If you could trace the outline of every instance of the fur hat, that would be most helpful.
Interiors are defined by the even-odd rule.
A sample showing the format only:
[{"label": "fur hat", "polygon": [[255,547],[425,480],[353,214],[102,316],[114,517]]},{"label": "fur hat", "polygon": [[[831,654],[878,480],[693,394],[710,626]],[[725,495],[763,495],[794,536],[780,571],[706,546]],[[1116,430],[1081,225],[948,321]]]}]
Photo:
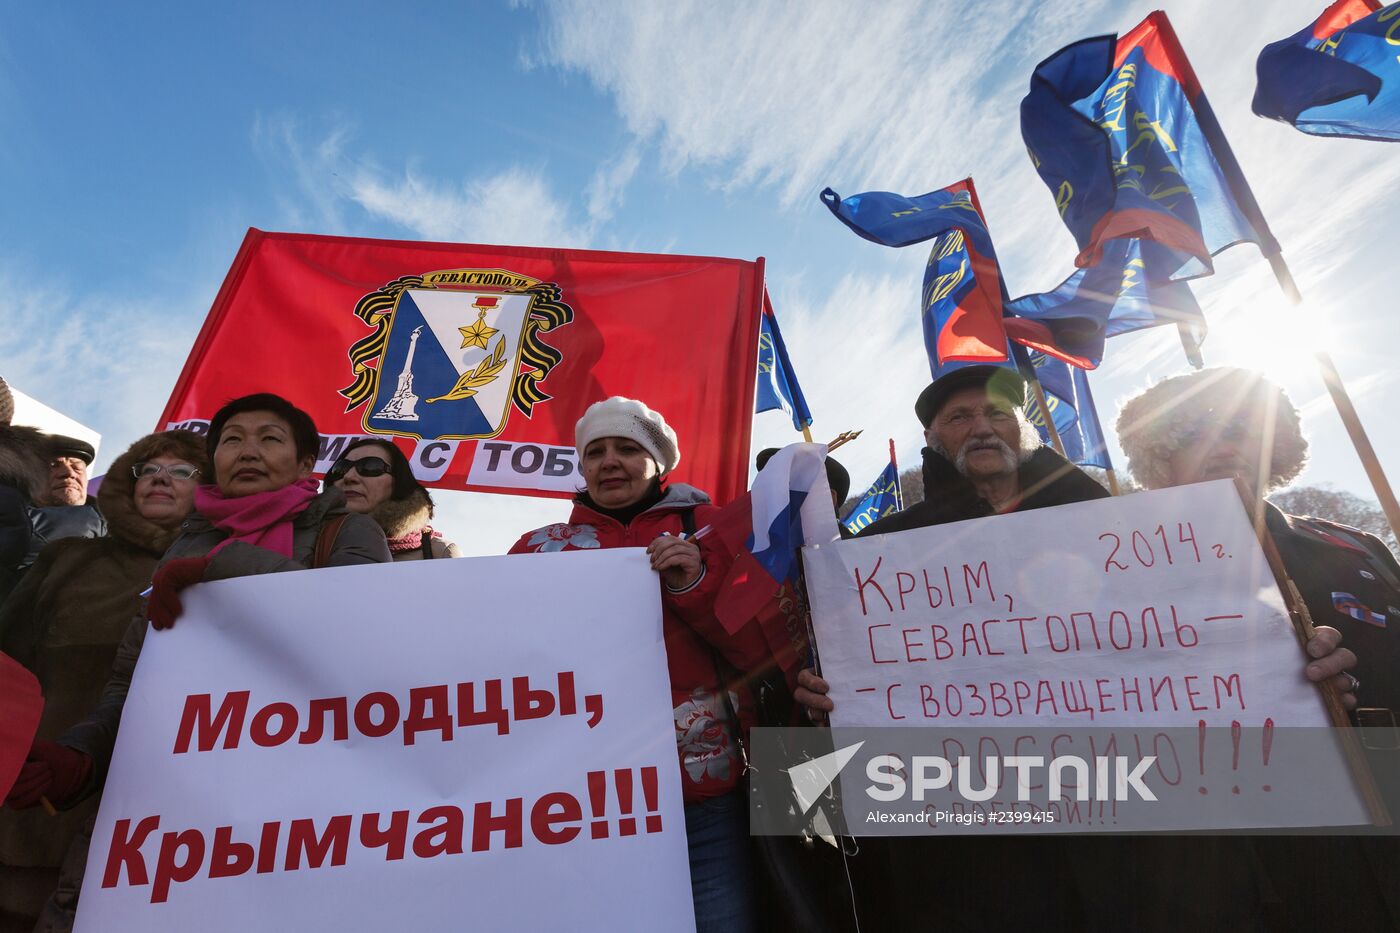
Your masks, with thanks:
[{"label": "fur hat", "polygon": [[188,430],[172,430],[151,434],[139,439],[113,461],[104,478],[97,495],[98,506],[108,522],[110,534],[151,552],[162,553],[180,532],[179,527],[163,528],[146,519],[137,512],[134,501],[135,480],[131,469],[138,463],[164,455],[175,457],[196,467],[201,471],[195,481],[213,482],[205,451],[205,438]]},{"label": "fur hat", "polygon": [[575,426],[576,445],[580,458],[589,443],[602,437],[623,437],[633,440],[647,450],[658,464],[663,475],[672,472],[680,462],[680,453],[675,432],[667,425],[662,416],[639,401],[618,396],[592,404]]},{"label": "fur hat", "polygon": [[14,487],[32,503],[40,501],[47,490],[49,457],[44,434],[36,428],[10,425],[14,412],[13,396],[4,380],[0,377],[0,484]]},{"label": "fur hat", "polygon": [[1272,407],[1274,420],[1269,490],[1287,485],[1302,471],[1307,459],[1308,444],[1302,433],[1299,413],[1282,389],[1253,370],[1231,367],[1212,367],[1165,379],[1122,404],[1116,426],[1119,442],[1127,456],[1129,468],[1135,479],[1149,490],[1171,486],[1170,459],[1196,439],[1205,427],[1249,417],[1252,412],[1262,417]]}]

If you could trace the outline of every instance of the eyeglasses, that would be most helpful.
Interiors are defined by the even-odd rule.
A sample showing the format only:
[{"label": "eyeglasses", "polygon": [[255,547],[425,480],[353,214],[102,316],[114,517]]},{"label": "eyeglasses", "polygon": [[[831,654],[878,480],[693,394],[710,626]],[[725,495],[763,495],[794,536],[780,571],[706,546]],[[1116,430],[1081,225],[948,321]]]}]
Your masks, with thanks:
[{"label": "eyeglasses", "polygon": [[341,459],[337,460],[326,474],[326,482],[333,484],[345,478],[353,468],[362,476],[367,478],[380,476],[389,472],[391,468],[390,464],[383,458],[375,456],[369,456],[357,460]]},{"label": "eyeglasses", "polygon": [[154,477],[164,472],[173,479],[184,480],[189,480],[200,473],[199,469],[187,464],[182,463],[168,465],[151,462],[141,462],[134,465],[132,469],[133,477],[140,478]]}]

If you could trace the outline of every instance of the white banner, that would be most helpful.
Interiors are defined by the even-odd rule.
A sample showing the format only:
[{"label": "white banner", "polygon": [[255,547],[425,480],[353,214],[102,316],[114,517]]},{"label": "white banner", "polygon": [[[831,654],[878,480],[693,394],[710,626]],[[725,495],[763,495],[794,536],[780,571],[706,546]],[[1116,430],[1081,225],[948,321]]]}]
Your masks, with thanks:
[{"label": "white banner", "polygon": [[[803,549],[820,663],[834,702],[833,726],[914,726],[969,730],[1131,728],[1157,730],[1176,728],[1200,740],[1171,753],[1168,780],[1200,792],[1202,826],[1261,825],[1227,815],[1241,806],[1241,794],[1277,799],[1284,776],[1242,788],[1229,780],[1242,759],[1283,773],[1287,756],[1273,741],[1276,728],[1331,726],[1320,692],[1303,674],[1307,659],[1250,520],[1232,482],[1222,481],[925,528]],[[1295,772],[1328,803],[1277,825],[1336,825],[1369,821],[1339,749]],[[1226,784],[1209,801],[1212,767]],[[1207,728],[1225,749],[1206,754]]]},{"label": "white banner", "polygon": [[269,575],[200,585],[185,593],[185,613],[171,631],[150,633],[130,692],[91,847],[76,930],[97,930],[694,929],[686,843],[657,580],[640,548],[592,552],[420,562]]}]

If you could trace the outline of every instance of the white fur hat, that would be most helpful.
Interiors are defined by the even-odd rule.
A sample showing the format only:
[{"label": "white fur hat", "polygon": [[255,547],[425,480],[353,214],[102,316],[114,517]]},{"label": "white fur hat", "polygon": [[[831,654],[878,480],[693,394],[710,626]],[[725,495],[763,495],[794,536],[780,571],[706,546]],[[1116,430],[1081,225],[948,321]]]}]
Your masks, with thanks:
[{"label": "white fur hat", "polygon": [[1267,491],[1287,486],[1302,470],[1307,460],[1308,443],[1302,433],[1300,415],[1283,390],[1254,370],[1232,367],[1211,367],[1167,378],[1122,403],[1116,426],[1118,438],[1134,478],[1149,490],[1171,486],[1170,461],[1175,454],[1189,445],[1204,432],[1228,422],[1253,417],[1272,420],[1265,434],[1272,437],[1272,450],[1268,452],[1269,479]]},{"label": "white fur hat", "polygon": [[575,429],[576,445],[580,458],[589,443],[602,437],[625,437],[638,443],[652,455],[663,474],[671,472],[680,463],[680,454],[675,433],[666,423],[662,416],[639,401],[619,396],[615,396],[591,405],[577,423]]}]

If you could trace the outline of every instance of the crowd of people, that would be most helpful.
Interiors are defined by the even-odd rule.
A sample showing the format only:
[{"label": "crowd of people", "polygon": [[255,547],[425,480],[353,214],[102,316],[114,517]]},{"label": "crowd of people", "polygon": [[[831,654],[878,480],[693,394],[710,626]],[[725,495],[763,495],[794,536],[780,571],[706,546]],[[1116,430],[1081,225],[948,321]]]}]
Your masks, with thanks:
[{"label": "crowd of people", "polygon": [[[37,737],[0,814],[0,931],[71,929],[96,811],[133,670],[146,637],[180,622],[183,590],[199,582],[321,567],[456,557],[461,552],[430,525],[434,505],[398,446],[365,438],[347,447],[318,484],[313,475],[321,438],[311,417],[283,398],[263,393],[232,400],[218,411],[204,436],[177,430],[144,436],[115,459],[93,502],[86,495],[92,446],[11,424],[0,382],[0,646],[37,676],[47,701]],[[773,655],[755,624],[731,632],[714,618],[715,598],[732,556],[691,535],[718,511],[705,492],[669,479],[683,457],[676,433],[644,401],[614,397],[589,406],[574,431],[583,482],[566,521],[523,533],[510,554],[645,546],[658,576],[697,925],[702,932],[814,927],[768,891],[748,833],[746,735],[752,725],[822,724],[834,706],[818,670],[773,671]],[[1366,844],[1392,841],[1324,837],[1257,847],[1246,837],[1019,839],[890,839],[861,846],[855,894],[864,929],[1001,928],[1017,923],[1097,929],[1265,929],[1275,920],[1386,929],[1400,923],[1400,858]],[[1400,693],[1400,564],[1375,537],[1326,521],[1283,514],[1263,497],[1298,474],[1307,453],[1296,410],[1279,389],[1249,370],[1207,369],[1163,381],[1123,405],[1117,429],[1135,479],[1150,489],[1233,476],[1243,480],[1318,629],[1299,662],[1307,679],[1334,690],[1361,724],[1395,730]],[[924,430],[924,500],[865,528],[867,536],[1102,498],[1108,491],[1041,441],[1025,414],[1027,386],[1012,370],[974,365],[943,375],[919,396],[914,410]],[[1360,620],[1337,606],[1339,590],[1375,609],[1388,623]],[[827,469],[838,506],[850,484],[845,471],[831,459]],[[853,929],[851,913],[818,918],[826,929]],[[1377,749],[1372,766],[1395,769],[1400,751]],[[767,703],[775,688],[791,702]]]}]

